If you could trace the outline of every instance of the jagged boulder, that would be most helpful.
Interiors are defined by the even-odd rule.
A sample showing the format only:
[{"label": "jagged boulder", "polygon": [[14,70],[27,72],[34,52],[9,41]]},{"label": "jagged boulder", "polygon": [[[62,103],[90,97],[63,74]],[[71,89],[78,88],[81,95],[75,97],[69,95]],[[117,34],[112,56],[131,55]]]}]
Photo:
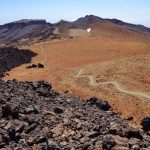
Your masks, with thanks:
[{"label": "jagged boulder", "polygon": [[40,63],[38,63],[38,68],[44,68],[44,64]]},{"label": "jagged boulder", "polygon": [[150,131],[150,116],[148,116],[146,117],[140,121],[142,122],[140,123],[145,131]]},{"label": "jagged boulder", "polygon": [[95,105],[101,109],[105,111],[108,111],[111,107],[107,101],[104,101],[96,97],[92,97],[86,101],[91,105]]},{"label": "jagged boulder", "polygon": [[142,130],[135,129],[131,127],[115,113],[111,111],[106,111],[109,107],[108,102],[99,99],[93,96],[89,101],[84,101],[79,98],[67,95],[68,94],[62,95],[57,93],[53,91],[51,85],[44,81],[38,81],[34,83],[30,82],[20,82],[15,80],[11,81],[6,81],[0,80],[0,116],[1,114],[0,123],[0,149],[45,149],[49,150],[54,149],[92,149],[97,150],[102,149],[107,150],[112,149],[116,150],[121,149],[135,149],[150,148],[150,136],[149,132],[145,132]]}]

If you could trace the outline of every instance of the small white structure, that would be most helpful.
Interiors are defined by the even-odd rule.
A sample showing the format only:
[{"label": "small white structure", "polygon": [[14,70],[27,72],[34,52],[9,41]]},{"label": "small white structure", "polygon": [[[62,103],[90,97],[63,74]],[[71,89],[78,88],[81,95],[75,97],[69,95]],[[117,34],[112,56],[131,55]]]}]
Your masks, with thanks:
[{"label": "small white structure", "polygon": [[88,28],[87,31],[90,37],[91,28]]}]

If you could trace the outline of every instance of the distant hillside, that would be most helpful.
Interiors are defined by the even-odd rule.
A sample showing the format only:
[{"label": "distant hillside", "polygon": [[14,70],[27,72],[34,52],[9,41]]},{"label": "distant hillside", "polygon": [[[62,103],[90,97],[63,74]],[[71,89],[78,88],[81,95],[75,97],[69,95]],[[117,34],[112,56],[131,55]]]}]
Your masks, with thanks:
[{"label": "distant hillside", "polygon": [[73,22],[72,25],[77,27],[86,28],[90,26],[91,24],[98,23],[105,23],[103,22],[112,23],[118,25],[122,27],[133,31],[138,32],[145,34],[150,35],[150,28],[146,27],[142,25],[137,25],[129,23],[127,23],[117,19],[105,19],[92,15],[87,15],[87,16],[80,18]]},{"label": "distant hillside", "polygon": [[27,20],[22,20],[14,22],[13,22],[6,24],[0,26],[0,42],[7,44],[8,43],[15,43],[19,44],[26,43],[31,43],[31,42],[40,40],[46,38],[50,37],[52,33],[53,29],[53,28],[52,24],[48,23],[44,20],[31,20],[25,19]]},{"label": "distant hillside", "polygon": [[104,19],[97,16],[92,15],[88,15],[84,17],[82,17],[72,22],[62,20],[57,23],[54,24],[48,23],[44,20],[32,20],[26,19],[5,24],[0,26],[0,41],[1,45],[0,46],[11,44],[21,45],[28,44],[45,40],[59,38],[66,36],[64,37],[84,36],[88,36],[87,29],[89,27],[94,29],[93,34],[93,35],[98,36],[100,35],[105,36],[112,36],[112,34],[116,36],[118,36],[118,30],[119,32],[119,37],[122,36],[126,35],[139,36],[139,35],[146,36],[150,36],[150,28],[146,27],[142,25],[137,25],[129,23],[127,23],[117,19]]},{"label": "distant hillside", "polygon": [[122,27],[126,28],[133,31],[140,32],[145,34],[150,35],[150,28],[146,27],[142,25],[137,25],[129,23],[127,23],[117,19],[105,19],[107,20]]},{"label": "distant hillside", "polygon": [[74,21],[72,25],[78,27],[84,28],[88,28],[91,24],[100,22],[104,22],[105,20],[99,17],[91,15],[86,15],[88,16],[82,17],[80,18],[75,21]]},{"label": "distant hillside", "polygon": [[62,20],[59,22],[55,24],[55,34],[58,34],[66,36],[81,36],[85,37],[88,36],[87,28],[91,28],[92,30],[90,34],[92,36],[108,36],[110,37],[135,38],[143,37],[142,38],[146,36],[150,36],[150,28],[140,25],[136,25],[128,23],[126,23],[120,20],[114,19],[105,19],[95,16],[91,15],[87,15],[87,16],[79,18],[73,22],[70,22]]}]

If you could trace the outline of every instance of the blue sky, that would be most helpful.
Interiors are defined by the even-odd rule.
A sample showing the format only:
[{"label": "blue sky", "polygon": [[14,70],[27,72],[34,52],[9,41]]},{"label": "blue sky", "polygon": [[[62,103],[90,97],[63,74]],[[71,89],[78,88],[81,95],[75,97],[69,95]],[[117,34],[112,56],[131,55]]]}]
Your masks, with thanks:
[{"label": "blue sky", "polygon": [[82,16],[89,15],[91,14],[99,16],[103,18],[117,18],[122,20],[125,21],[138,24],[142,24],[150,27],[150,0],[1,0],[0,3],[0,24],[2,24],[17,20],[24,19],[45,19],[49,22],[56,22],[61,19],[70,20],[74,20]]}]

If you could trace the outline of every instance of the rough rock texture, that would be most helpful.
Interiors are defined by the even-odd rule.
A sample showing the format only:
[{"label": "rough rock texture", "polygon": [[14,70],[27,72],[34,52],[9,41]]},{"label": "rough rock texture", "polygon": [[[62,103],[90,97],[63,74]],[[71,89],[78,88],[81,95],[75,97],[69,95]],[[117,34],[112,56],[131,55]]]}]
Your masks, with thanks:
[{"label": "rough rock texture", "polygon": [[142,125],[144,130],[146,131],[150,131],[150,116],[149,116],[145,117],[145,118],[141,120],[141,125]]},{"label": "rough rock texture", "polygon": [[[144,118],[141,122],[143,129],[135,129],[127,125],[125,121],[121,120],[119,116],[111,110],[111,106],[107,102],[94,97],[93,97],[86,101],[81,100],[80,98],[67,95],[62,95],[57,92],[53,91],[51,85],[43,81],[38,81],[34,83],[30,82],[19,82],[15,80],[9,81],[0,80],[0,149],[7,150],[61,150],[77,150],[75,149],[84,150],[146,150],[150,150],[150,144],[149,117]],[[5,48],[0,50],[0,72],[2,77],[8,70],[25,63],[30,62],[31,59],[35,54],[27,50],[19,50],[15,48]]]},{"label": "rough rock texture", "polygon": [[95,97],[88,100],[84,101],[76,97],[69,96],[60,94],[53,91],[51,85],[43,81],[39,81],[35,83],[29,82],[19,82],[15,80],[11,81],[6,81],[0,80],[0,149],[6,150],[9,149],[18,150],[22,149],[29,150],[50,150],[69,149],[73,150],[77,149],[86,150],[122,150],[126,149],[141,150],[150,150],[150,136],[149,132],[144,131],[141,129],[135,129],[127,125],[124,121],[120,119],[118,115],[111,111],[108,103],[98,99]]},{"label": "rough rock texture", "polygon": [[33,52],[29,50],[20,50],[16,48],[10,47],[6,48],[0,48],[0,77],[3,77],[6,72],[9,71],[14,68],[26,63],[30,63],[32,57],[36,56],[36,53]]}]

